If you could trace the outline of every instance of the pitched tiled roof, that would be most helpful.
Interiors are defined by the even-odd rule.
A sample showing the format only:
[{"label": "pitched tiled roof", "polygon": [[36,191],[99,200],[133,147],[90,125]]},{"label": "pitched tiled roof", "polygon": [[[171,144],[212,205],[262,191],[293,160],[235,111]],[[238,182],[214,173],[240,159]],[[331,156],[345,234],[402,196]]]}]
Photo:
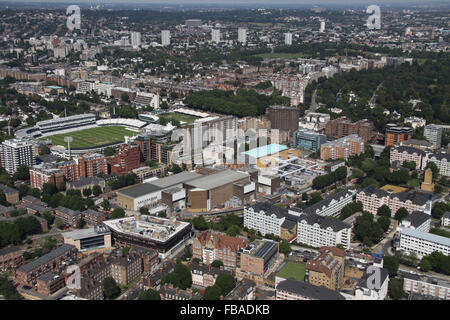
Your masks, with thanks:
[{"label": "pitched tiled roof", "polygon": [[228,236],[210,232],[211,231],[207,231],[202,233],[197,236],[197,238],[201,243],[204,247],[208,241],[212,240],[216,249],[230,248],[234,251],[238,251],[239,249],[247,246],[247,241],[241,238]]}]

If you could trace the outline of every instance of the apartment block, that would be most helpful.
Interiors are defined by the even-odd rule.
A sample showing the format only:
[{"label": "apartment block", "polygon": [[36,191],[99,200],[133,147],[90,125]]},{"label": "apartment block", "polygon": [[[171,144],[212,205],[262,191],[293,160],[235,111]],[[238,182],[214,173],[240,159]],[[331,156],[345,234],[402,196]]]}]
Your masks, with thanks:
[{"label": "apartment block", "polygon": [[425,126],[424,131],[424,135],[427,140],[431,143],[432,143],[435,148],[435,149],[439,149],[441,146],[442,138],[442,134],[443,128],[440,126],[434,124],[430,124]]},{"label": "apartment block", "polygon": [[363,142],[366,143],[370,141],[374,135],[374,127],[373,123],[366,119],[353,122],[349,119],[345,117],[341,117],[330,121],[326,124],[325,131],[326,136],[334,139],[341,138],[346,136],[355,134],[362,138]]},{"label": "apartment block", "polygon": [[48,165],[44,164],[37,165],[32,168],[31,167],[29,171],[30,177],[30,184],[32,188],[37,188],[42,190],[44,184],[49,183],[55,185],[58,189],[64,181],[64,172],[60,169],[57,168],[53,165]]},{"label": "apartment block", "polygon": [[354,134],[341,138],[326,143],[321,146],[320,154],[321,160],[332,160],[343,159],[347,160],[351,156],[355,155],[359,155],[364,152],[364,144],[363,140],[359,136]]},{"label": "apartment block", "polygon": [[412,138],[413,130],[411,127],[400,127],[394,124],[387,124],[386,126],[385,139],[385,145],[388,146],[394,146],[399,145],[404,141],[408,140]]},{"label": "apartment block", "polygon": [[344,279],[344,261],[345,251],[334,247],[322,247],[319,251],[320,255],[317,258],[309,260],[306,265],[305,281],[306,281],[316,286],[322,286],[332,290],[337,290],[342,287]]},{"label": "apartment block", "polygon": [[310,213],[308,214],[303,214],[298,218],[297,235],[297,242],[316,247],[330,246],[334,247],[339,244],[343,245],[345,249],[350,249],[351,233],[351,225],[330,217],[318,215],[314,213]]},{"label": "apartment block", "polygon": [[410,147],[402,146],[391,148],[390,153],[390,162],[392,166],[396,161],[400,167],[404,161],[412,161],[416,163],[416,169],[421,170],[425,169],[426,163],[426,152],[422,150]]},{"label": "apartment block", "polygon": [[36,162],[33,145],[32,145],[31,141],[24,139],[10,139],[2,142],[1,148],[1,164],[4,169],[10,174],[14,174],[20,166],[25,165],[29,167],[35,166]]},{"label": "apartment block", "polygon": [[450,282],[429,276],[406,272],[399,270],[399,276],[403,278],[403,290],[409,294],[414,293],[420,294],[420,295],[439,299],[450,300]]}]

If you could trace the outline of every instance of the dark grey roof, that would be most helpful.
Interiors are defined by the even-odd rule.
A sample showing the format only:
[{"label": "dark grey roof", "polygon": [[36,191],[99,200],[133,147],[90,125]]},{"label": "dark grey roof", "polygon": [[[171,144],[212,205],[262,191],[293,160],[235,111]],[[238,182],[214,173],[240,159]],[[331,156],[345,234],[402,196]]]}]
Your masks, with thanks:
[{"label": "dark grey roof", "polygon": [[44,264],[45,264],[54,259],[66,253],[71,250],[75,249],[77,248],[72,245],[66,244],[62,244],[62,245],[51,251],[45,255],[40,257],[37,259],[29,263],[18,268],[18,271],[27,272],[29,272]]},{"label": "dark grey roof", "polygon": [[[366,269],[361,279],[358,281],[357,286],[358,287],[368,289],[368,281],[369,277],[374,273],[368,273]],[[380,276],[381,276],[380,280],[380,284],[383,284],[386,279],[389,275],[389,272],[384,268],[378,268],[380,271]]]},{"label": "dark grey roof", "polygon": [[449,161],[450,163],[450,154],[444,153],[446,154],[442,153],[439,153],[441,154],[433,154],[429,155],[429,159],[435,158],[440,161],[444,159],[446,159],[448,163]]},{"label": "dark grey roof", "polygon": [[411,214],[404,218],[404,221],[409,221],[413,227],[414,226],[416,228],[418,227],[427,221],[431,219],[430,215],[420,211],[415,211],[411,213]]},{"label": "dark grey roof", "polygon": [[394,198],[398,198],[403,202],[408,201],[408,200],[415,204],[422,205],[426,204],[426,202],[432,200],[434,194],[421,192],[414,191],[408,192],[409,191],[404,191],[394,194],[393,194],[389,197]]},{"label": "dark grey roof", "polygon": [[444,220],[445,218],[450,219],[450,211],[447,212],[446,211],[443,215]]},{"label": "dark grey roof", "polygon": [[40,276],[37,280],[46,281],[51,281],[57,277],[58,275],[54,273],[50,272],[48,272]]},{"label": "dark grey roof", "polygon": [[161,190],[161,188],[157,186],[148,183],[144,183],[136,186],[125,189],[118,192],[116,193],[132,198],[136,198]]},{"label": "dark grey roof", "polygon": [[64,207],[59,206],[55,209],[58,211],[62,212],[71,216],[77,216],[81,214],[79,211],[75,211]]},{"label": "dark grey roof", "polygon": [[83,177],[76,181],[68,182],[67,184],[69,188],[81,188],[85,186],[93,184],[95,185],[99,184],[104,181],[104,179],[96,177]]},{"label": "dark grey roof", "polygon": [[0,183],[0,188],[5,194],[9,194],[18,193],[18,190],[15,189],[5,185],[1,184]]},{"label": "dark grey roof", "polygon": [[424,155],[427,153],[424,151],[416,148],[405,146],[400,146],[393,148],[393,150],[397,150],[397,152],[401,153],[406,152],[409,154],[413,154],[415,153],[419,155]]},{"label": "dark grey roof", "polygon": [[371,186],[364,188],[359,191],[360,192],[364,192],[364,193],[369,195],[374,194],[376,194],[378,198],[384,197],[389,195],[389,193],[381,189],[376,188]]},{"label": "dark grey roof", "polygon": [[287,292],[289,292],[310,298],[316,300],[345,300],[345,298],[338,292],[327,288],[322,286],[317,286],[304,282],[299,281],[292,279],[288,279],[280,282],[277,286],[277,291],[280,290]]},{"label": "dark grey roof", "polygon": [[213,267],[210,265],[201,264],[196,262],[192,262],[189,266],[189,269],[193,272],[199,274],[210,274],[216,276],[220,274],[229,274],[230,272]]},{"label": "dark grey roof", "polygon": [[344,190],[342,191],[341,191],[331,195],[325,199],[322,200],[316,203],[311,206],[304,209],[303,212],[308,213],[315,213],[317,209],[318,210],[322,210],[323,207],[328,207],[330,203],[334,200],[338,201],[341,197],[345,198],[351,195],[353,195],[353,193],[348,190]]},{"label": "dark grey roof", "polygon": [[175,296],[182,300],[202,300],[202,298],[201,294],[197,293],[193,293],[191,294],[185,290],[175,288],[165,287],[163,286],[158,292],[164,295],[169,294],[172,296],[171,300],[175,300],[177,299],[173,298]]},{"label": "dark grey roof", "polygon": [[240,300],[246,297],[248,293],[256,287],[256,283],[254,281],[244,278],[242,280],[238,282],[235,288],[227,295],[225,299],[228,300]]},{"label": "dark grey roof", "polygon": [[326,229],[330,226],[334,232],[336,232],[346,228],[350,228],[352,227],[348,224],[336,219],[325,216],[321,216],[314,213],[307,213],[309,214],[304,214],[299,217],[299,223],[303,222],[301,221],[306,221],[307,224],[312,225],[316,223],[318,223],[321,229]]},{"label": "dark grey roof", "polygon": [[267,216],[271,216],[272,214],[276,215],[277,218],[280,219],[287,216],[288,214],[288,209],[273,205],[267,202],[260,202],[251,206],[255,212],[258,212],[263,211]]},{"label": "dark grey roof", "polygon": [[13,246],[9,246],[11,247],[5,247],[7,248],[0,249],[0,256],[12,253],[13,252],[21,251],[21,249],[17,247]]}]

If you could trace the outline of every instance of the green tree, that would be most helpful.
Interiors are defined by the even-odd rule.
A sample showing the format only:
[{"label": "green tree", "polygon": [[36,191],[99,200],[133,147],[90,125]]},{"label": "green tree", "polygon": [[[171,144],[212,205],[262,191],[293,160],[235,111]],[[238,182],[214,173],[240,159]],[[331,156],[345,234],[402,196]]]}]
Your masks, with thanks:
[{"label": "green tree", "polygon": [[54,221],[55,226],[59,229],[62,229],[65,225],[65,223],[60,219],[62,218],[56,217]]},{"label": "green tree", "polygon": [[226,273],[221,273],[217,278],[215,282],[215,286],[217,286],[221,289],[221,293],[224,297],[229,294],[228,293],[232,291],[236,284],[236,281],[234,277],[230,274]]},{"label": "green tree", "polygon": [[403,219],[409,215],[409,213],[406,208],[402,207],[400,208],[399,208],[395,214],[394,219],[399,221],[399,222],[403,220]]},{"label": "green tree", "polygon": [[390,277],[393,277],[397,275],[398,270],[400,262],[399,263],[399,258],[395,256],[385,256],[383,259],[383,267],[389,271]]},{"label": "green tree", "polygon": [[98,197],[101,193],[102,195],[102,190],[100,186],[98,185],[94,185],[93,188],[93,192],[94,196]]},{"label": "green tree", "polygon": [[77,221],[76,226],[78,229],[82,229],[85,225],[85,222],[83,218],[79,218]]},{"label": "green tree", "polygon": [[117,207],[119,208],[115,208],[112,212],[110,216],[111,219],[117,219],[125,217],[125,211],[121,208]]},{"label": "green tree", "polygon": [[429,161],[425,169],[426,169],[430,168],[432,172],[433,180],[433,181],[438,178],[439,174],[439,169],[435,163],[430,161]]},{"label": "green tree", "polygon": [[207,287],[205,290],[204,297],[205,300],[219,300],[221,295],[221,288],[217,287],[219,286],[214,285],[214,286]]},{"label": "green tree", "polygon": [[219,260],[214,260],[211,264],[212,267],[219,268],[223,266],[223,262]]},{"label": "green tree", "polygon": [[403,291],[403,279],[393,278],[389,280],[388,288],[388,292],[390,297],[394,300],[400,300],[405,298],[409,295]]},{"label": "green tree", "polygon": [[83,190],[83,195],[86,197],[90,197],[92,195],[92,191],[91,188],[87,188]]},{"label": "green tree", "polygon": [[151,289],[148,289],[139,295],[138,300],[161,300],[160,294],[155,290]]},{"label": "green tree", "polygon": [[292,251],[291,248],[291,246],[289,242],[285,240],[282,240],[280,243],[280,247],[279,249],[280,253],[288,254],[289,253]]},{"label": "green tree", "polygon": [[103,285],[104,297],[109,300],[115,299],[115,298],[119,296],[121,291],[116,282],[112,277],[108,277],[103,280]]},{"label": "green tree", "polygon": [[377,213],[380,217],[381,216],[391,217],[391,209],[386,205],[382,205],[382,206],[378,208]]},{"label": "green tree", "polygon": [[378,218],[377,223],[380,225],[384,232],[388,231],[390,224],[391,220],[390,217],[386,216],[382,216]]}]

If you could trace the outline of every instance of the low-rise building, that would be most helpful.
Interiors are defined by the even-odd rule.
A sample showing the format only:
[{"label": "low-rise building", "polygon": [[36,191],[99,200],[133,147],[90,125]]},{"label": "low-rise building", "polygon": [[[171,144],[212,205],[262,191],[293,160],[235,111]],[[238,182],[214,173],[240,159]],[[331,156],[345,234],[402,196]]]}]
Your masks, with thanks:
[{"label": "low-rise building", "polygon": [[264,276],[266,272],[270,266],[272,261],[278,256],[279,248],[279,243],[274,241],[264,239],[266,240],[256,240],[241,250],[240,255],[240,271],[254,275],[260,276]]},{"label": "low-rise building", "polygon": [[337,290],[342,287],[344,279],[344,261],[345,251],[334,247],[323,247],[318,251],[320,252],[319,256],[314,259],[309,260],[306,265],[305,281],[317,286],[323,286],[332,290]]},{"label": "low-rise building", "polygon": [[226,269],[234,270],[237,266],[238,262],[238,250],[247,246],[247,241],[241,238],[228,236],[210,232],[211,231],[205,231],[194,238],[192,246],[192,257],[195,258],[201,259],[204,264],[210,264],[216,260],[222,261]]},{"label": "low-rise building", "polygon": [[42,275],[48,272],[53,272],[57,271],[65,264],[76,257],[78,250],[73,245],[64,244],[35,260],[18,268],[15,273],[15,280],[23,285],[34,286],[38,278]]},{"label": "low-rise building", "polygon": [[450,212],[445,212],[442,217],[441,220],[441,225],[444,226],[450,226]]},{"label": "low-rise building", "polygon": [[222,268],[215,268],[210,265],[207,265],[202,263],[198,263],[192,262],[189,267],[191,274],[192,280],[192,284],[199,287],[206,288],[214,285],[217,278],[220,274],[230,274]]},{"label": "low-rise building", "polygon": [[325,287],[316,286],[306,282],[303,282],[292,279],[287,279],[279,282],[276,288],[276,300],[345,300],[345,298],[338,292],[334,290],[331,290]]},{"label": "low-rise building", "polygon": [[425,275],[420,275],[415,273],[405,272],[400,270],[398,272],[399,276],[403,278],[403,290],[410,294],[414,293],[429,297],[441,299],[450,300],[450,282],[436,278]]},{"label": "low-rise building", "polygon": [[403,219],[398,227],[398,230],[401,230],[403,228],[408,228],[424,232],[429,232],[431,227],[431,216],[423,212],[417,211],[415,211]]},{"label": "low-rise building", "polygon": [[2,249],[0,249],[0,272],[6,271],[10,268],[15,269],[21,266],[25,261],[23,257],[23,252],[20,248],[13,246],[9,246],[11,247],[6,247]]},{"label": "low-rise building", "polygon": [[64,239],[64,243],[72,245],[76,247],[79,252],[84,253],[91,253],[97,251],[110,250],[112,247],[111,233],[105,226],[99,225],[88,229],[84,229],[61,233]]},{"label": "low-rise building", "polygon": [[0,188],[3,192],[5,194],[6,200],[9,203],[14,205],[20,201],[19,198],[19,191],[15,189],[2,184],[0,184]]}]

